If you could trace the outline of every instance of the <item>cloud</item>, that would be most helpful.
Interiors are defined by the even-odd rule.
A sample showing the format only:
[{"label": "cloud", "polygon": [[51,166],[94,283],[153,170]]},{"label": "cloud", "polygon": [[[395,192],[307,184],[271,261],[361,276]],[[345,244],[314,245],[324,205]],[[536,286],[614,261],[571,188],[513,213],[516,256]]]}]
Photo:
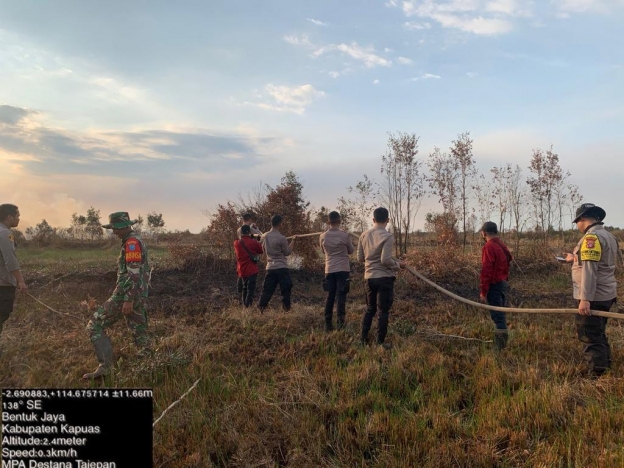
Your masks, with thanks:
[{"label": "cloud", "polygon": [[411,78],[410,81],[415,81],[431,79],[441,79],[441,76],[439,75],[428,73],[426,73],[418,77]]},{"label": "cloud", "polygon": [[474,78],[478,76],[478,73],[472,72],[467,72],[466,75],[468,78]]},{"label": "cloud", "polygon": [[589,12],[596,13],[608,13],[612,11],[614,7],[620,7],[624,6],[624,2],[621,0],[556,0],[557,6],[561,13],[560,13],[559,17],[567,18],[569,16],[565,13],[585,13]]},{"label": "cloud", "polygon": [[[479,35],[496,35],[506,33],[513,29],[513,25],[508,19],[501,17],[516,14],[517,9],[514,0],[495,0],[484,3],[480,0],[458,0],[442,1],[430,0],[418,1],[403,1],[402,7],[404,14],[408,17],[416,17],[431,19],[439,23],[442,27],[455,29]],[[414,24],[416,30],[421,23],[409,23],[405,26]]]},{"label": "cloud", "polygon": [[410,22],[408,21],[404,23],[404,28],[408,30],[424,30],[431,29],[431,24],[428,22],[420,23],[422,22]]},{"label": "cloud", "polygon": [[303,34],[305,35],[298,36],[294,35],[286,35],[283,39],[288,43],[293,44],[291,45],[304,46],[313,47],[313,45],[310,41],[307,35]]},{"label": "cloud", "polygon": [[470,18],[466,18],[448,14],[437,14],[431,17],[439,22],[444,27],[458,29],[465,32],[469,32],[478,35],[496,35],[509,32],[513,29],[512,24],[506,20],[494,18],[484,18],[480,16]]},{"label": "cloud", "polygon": [[413,64],[413,60],[405,57],[399,57],[397,60],[399,64],[404,65],[408,65]]},{"label": "cloud", "polygon": [[338,44],[316,45],[312,43],[306,35],[297,36],[295,35],[288,35],[283,37],[285,41],[293,45],[306,47],[313,50],[310,56],[317,58],[323,55],[336,51],[361,62],[368,68],[373,68],[379,66],[383,66],[388,67],[392,65],[391,60],[386,59],[376,53],[375,47],[369,46],[361,46],[355,41],[350,44],[342,43]]},{"label": "cloud", "polygon": [[0,105],[0,123],[8,124],[13,125],[17,124],[26,117],[30,114],[33,114],[34,112],[27,109],[15,107],[8,105]]},{"label": "cloud", "polygon": [[328,23],[322,22],[322,21],[311,18],[306,18],[307,20],[308,21],[318,26],[328,26]]},{"label": "cloud", "polygon": [[374,85],[377,85],[381,82],[377,79],[375,79],[373,82]]},{"label": "cloud", "polygon": [[340,76],[340,72],[335,71],[332,71],[328,72],[328,75],[333,78],[338,78]]},{"label": "cloud", "polygon": [[155,129],[136,131],[72,131],[48,126],[40,113],[37,120],[29,121],[23,117],[34,113],[30,110],[9,106],[1,106],[0,113],[5,118],[9,107],[11,116],[21,115],[21,118],[3,119],[0,124],[0,159],[37,175],[56,174],[98,174],[103,176],[140,177],[149,174],[156,174],[163,178],[181,169],[211,172],[242,166],[251,167],[259,164],[265,151],[276,143],[273,139],[252,137],[242,134],[227,134],[204,129],[180,130]]},{"label": "cloud", "polygon": [[384,52],[388,53],[393,51],[393,49],[386,47],[384,48]]},{"label": "cloud", "polygon": [[[368,47],[363,47],[357,44],[357,42],[353,42],[350,44],[344,44],[332,45],[331,49],[337,50],[350,57],[363,63],[366,68],[383,67],[388,67],[392,65],[392,62],[376,54],[374,48],[370,46]],[[326,49],[315,55],[319,56],[328,49]]]},{"label": "cloud", "polygon": [[299,114],[303,114],[308,106],[317,99],[323,97],[326,93],[315,89],[312,85],[308,84],[297,86],[278,86],[271,84],[267,84],[264,89],[264,94],[260,94],[261,102],[245,102],[246,105],[252,105],[264,109],[281,112],[291,112]]},{"label": "cloud", "polygon": [[487,2],[485,9],[487,12],[498,13],[505,15],[512,16],[519,16],[528,17],[532,16],[532,12],[528,7],[531,2],[524,2],[527,8],[522,8],[520,0],[493,0]]}]

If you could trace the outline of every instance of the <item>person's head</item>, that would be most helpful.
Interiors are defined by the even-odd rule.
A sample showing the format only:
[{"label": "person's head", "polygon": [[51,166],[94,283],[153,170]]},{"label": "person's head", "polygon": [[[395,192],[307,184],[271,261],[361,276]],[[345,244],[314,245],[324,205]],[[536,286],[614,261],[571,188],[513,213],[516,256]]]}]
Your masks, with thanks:
[{"label": "person's head", "polygon": [[340,214],[336,211],[333,211],[328,214],[328,219],[327,223],[335,227],[335,226],[339,226],[341,223],[341,218]]},{"label": "person's head", "polygon": [[122,238],[132,231],[132,227],[138,220],[130,220],[129,214],[126,212],[116,212],[109,215],[109,223],[101,227],[107,229],[112,229],[113,232],[117,237]]},{"label": "person's head", "polygon": [[273,215],[271,219],[271,225],[272,227],[277,229],[278,228],[281,226],[283,220],[281,215]]},{"label": "person's head", "polygon": [[241,235],[244,236],[250,236],[251,234],[251,227],[248,225],[246,224],[241,227]]},{"label": "person's head", "polygon": [[389,213],[387,209],[383,207],[379,207],[374,210],[373,215],[373,220],[374,224],[380,225],[384,225],[384,226],[388,223],[389,219]]},{"label": "person's head", "polygon": [[580,206],[576,211],[574,222],[580,231],[584,231],[592,225],[596,223],[601,222],[605,218],[606,214],[605,210],[593,204],[589,203],[585,203]]},{"label": "person's head", "polygon": [[9,228],[13,228],[18,226],[20,218],[19,210],[17,206],[12,204],[2,204],[0,207],[0,222]]},{"label": "person's head", "polygon": [[493,221],[489,221],[484,223],[482,227],[480,232],[482,237],[485,238],[490,238],[498,235],[498,231],[496,223],[492,222]]},{"label": "person's head", "polygon": [[243,223],[249,225],[253,223],[253,215],[250,213],[245,213],[243,216]]}]

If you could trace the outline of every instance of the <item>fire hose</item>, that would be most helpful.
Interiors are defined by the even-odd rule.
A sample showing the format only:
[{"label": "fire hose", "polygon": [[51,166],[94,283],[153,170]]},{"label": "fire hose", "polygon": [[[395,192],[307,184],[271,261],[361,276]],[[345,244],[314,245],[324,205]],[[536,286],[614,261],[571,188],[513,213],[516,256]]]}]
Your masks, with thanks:
[{"label": "fire hose", "polygon": [[[423,275],[411,266],[408,265],[404,268],[412,275],[449,297],[463,303],[480,309],[496,311],[498,312],[544,314],[578,314],[578,309],[566,308],[559,309],[557,308],[545,308],[547,309],[533,308],[501,307],[489,305],[466,299],[440,286]],[[616,319],[624,320],[624,314],[602,311],[590,310],[590,315],[599,316]],[[322,234],[323,232],[314,233],[292,236],[286,239],[301,238],[316,236]],[[351,236],[359,240],[359,236],[352,233],[347,233]]]}]

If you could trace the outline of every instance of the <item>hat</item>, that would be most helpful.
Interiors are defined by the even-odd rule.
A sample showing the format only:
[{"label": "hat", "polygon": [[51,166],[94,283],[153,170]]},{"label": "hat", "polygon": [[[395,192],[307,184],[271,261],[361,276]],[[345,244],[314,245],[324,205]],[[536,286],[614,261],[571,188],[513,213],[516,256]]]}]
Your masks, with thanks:
[{"label": "hat", "polygon": [[575,218],[572,223],[576,223],[583,217],[589,217],[597,219],[598,221],[602,221],[605,218],[606,214],[605,210],[593,204],[589,203],[585,203],[580,206],[576,211]]},{"label": "hat", "polygon": [[104,225],[100,226],[105,229],[122,229],[133,225],[139,221],[135,220],[130,220],[129,214],[126,212],[116,212],[109,215],[109,224]]}]

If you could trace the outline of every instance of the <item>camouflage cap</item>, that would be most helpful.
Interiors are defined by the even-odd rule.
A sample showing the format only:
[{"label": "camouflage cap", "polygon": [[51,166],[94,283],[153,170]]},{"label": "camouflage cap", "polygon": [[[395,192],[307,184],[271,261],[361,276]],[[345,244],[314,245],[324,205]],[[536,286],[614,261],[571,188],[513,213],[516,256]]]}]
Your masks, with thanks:
[{"label": "camouflage cap", "polygon": [[102,224],[102,228],[107,229],[122,229],[134,225],[138,220],[130,220],[128,212],[116,212],[109,215],[109,224],[103,225]]}]

